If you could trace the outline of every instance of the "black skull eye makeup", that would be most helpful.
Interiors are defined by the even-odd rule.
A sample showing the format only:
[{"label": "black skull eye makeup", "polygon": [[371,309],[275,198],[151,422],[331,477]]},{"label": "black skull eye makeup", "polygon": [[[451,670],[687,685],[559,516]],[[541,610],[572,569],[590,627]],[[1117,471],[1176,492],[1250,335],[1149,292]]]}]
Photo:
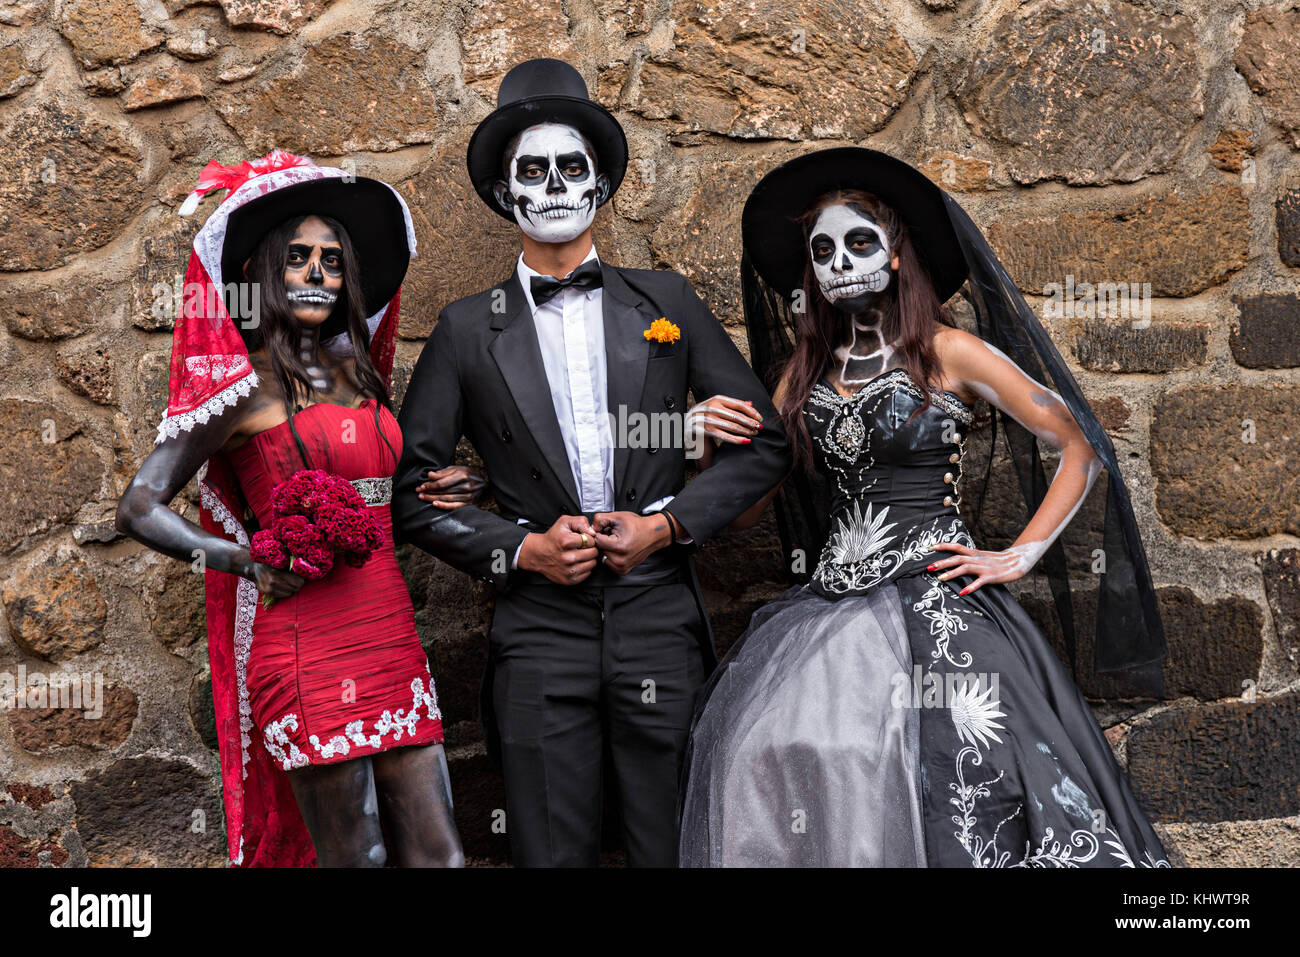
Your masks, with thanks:
[{"label": "black skull eye makeup", "polygon": [[549,159],[545,156],[521,155],[516,158],[516,168],[515,179],[522,183],[533,183],[546,176],[549,170]]},{"label": "black skull eye makeup", "polygon": [[565,178],[572,182],[584,181],[589,176],[589,165],[585,153],[579,152],[563,154],[556,157],[556,167]]},{"label": "black skull eye makeup", "polygon": [[819,234],[810,239],[810,248],[814,261],[821,263],[829,262],[830,258],[834,252],[835,246],[834,241],[824,234]]},{"label": "black skull eye makeup", "polygon": [[850,252],[858,256],[867,256],[881,248],[881,241],[879,236],[871,230],[853,230],[846,235],[846,246]]},{"label": "black skull eye makeup", "polygon": [[[343,271],[342,247],[336,246],[325,246],[320,248],[319,270],[328,276],[341,276]],[[294,243],[290,245],[285,265],[292,269],[300,269],[314,266],[313,256],[317,247],[310,244]],[[315,271],[309,268],[309,272]]]}]

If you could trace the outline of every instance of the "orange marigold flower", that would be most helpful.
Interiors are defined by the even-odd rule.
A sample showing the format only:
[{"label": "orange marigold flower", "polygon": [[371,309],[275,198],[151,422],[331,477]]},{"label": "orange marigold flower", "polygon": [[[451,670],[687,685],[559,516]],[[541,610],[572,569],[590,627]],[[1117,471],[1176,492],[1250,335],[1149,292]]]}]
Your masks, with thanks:
[{"label": "orange marigold flower", "polygon": [[680,328],[675,324],[669,321],[664,316],[653,321],[650,328],[644,331],[643,335],[646,340],[664,343],[672,343],[677,341],[681,335]]}]

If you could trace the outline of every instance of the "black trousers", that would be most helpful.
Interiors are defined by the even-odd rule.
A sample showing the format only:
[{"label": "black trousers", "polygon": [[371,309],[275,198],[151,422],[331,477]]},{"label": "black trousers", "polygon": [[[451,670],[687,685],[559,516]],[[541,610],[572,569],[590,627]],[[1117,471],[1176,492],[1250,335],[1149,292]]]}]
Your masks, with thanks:
[{"label": "black trousers", "polygon": [[497,596],[490,635],[491,696],[506,790],[506,827],[515,866],[597,866],[599,858],[604,753],[609,752],[620,799],[629,866],[675,867],[677,846],[675,816],[679,776],[696,695],[705,677],[700,642],[705,625],[690,586],[678,583],[637,586],[595,586],[521,585]]}]

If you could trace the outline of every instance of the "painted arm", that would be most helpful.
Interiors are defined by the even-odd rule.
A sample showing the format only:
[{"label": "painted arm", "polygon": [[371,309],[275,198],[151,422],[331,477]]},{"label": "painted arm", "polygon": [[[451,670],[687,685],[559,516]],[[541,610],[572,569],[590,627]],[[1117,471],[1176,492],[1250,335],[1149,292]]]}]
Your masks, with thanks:
[{"label": "painted arm", "polygon": [[164,440],[148,456],[120,499],[115,514],[115,525],[118,530],[157,551],[183,561],[201,559],[203,567],[230,573],[254,581],[261,593],[279,598],[291,596],[305,584],[306,580],[295,574],[252,561],[248,549],[207,531],[173,511],[168,505],[197,472],[200,466],[223,446],[236,431],[241,419],[236,409],[227,409],[224,414],[212,417],[204,426]]},{"label": "painted arm", "polygon": [[941,579],[975,574],[976,580],[961,591],[964,595],[988,583],[1014,581],[1028,573],[1075,515],[1102,469],[1102,463],[1091,448],[1060,395],[1026,375],[1007,355],[978,337],[956,330],[947,333],[939,348],[942,364],[951,384],[962,385],[1012,417],[1033,434],[1060,452],[1060,461],[1043,501],[1010,548],[999,551],[976,550],[956,543],[940,543],[934,548],[956,553],[929,566],[930,570],[944,569]]}]

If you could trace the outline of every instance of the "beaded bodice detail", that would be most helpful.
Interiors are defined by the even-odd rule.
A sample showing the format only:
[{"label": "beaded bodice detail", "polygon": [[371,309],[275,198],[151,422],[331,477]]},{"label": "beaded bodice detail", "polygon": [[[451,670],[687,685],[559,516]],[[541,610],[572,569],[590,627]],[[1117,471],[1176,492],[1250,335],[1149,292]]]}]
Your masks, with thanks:
[{"label": "beaded bodice detail", "polygon": [[824,381],[816,383],[803,410],[819,470],[831,480],[830,533],[812,576],[812,587],[831,597],[861,592],[916,566],[923,557],[928,564],[933,544],[947,540],[975,547],[959,514],[961,467],[968,429],[974,417],[972,408],[951,392],[930,390],[931,406],[912,417],[924,403],[924,397],[905,369],[896,367],[872,379],[850,397],[841,394]]}]

